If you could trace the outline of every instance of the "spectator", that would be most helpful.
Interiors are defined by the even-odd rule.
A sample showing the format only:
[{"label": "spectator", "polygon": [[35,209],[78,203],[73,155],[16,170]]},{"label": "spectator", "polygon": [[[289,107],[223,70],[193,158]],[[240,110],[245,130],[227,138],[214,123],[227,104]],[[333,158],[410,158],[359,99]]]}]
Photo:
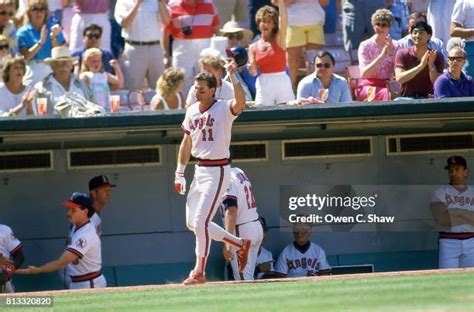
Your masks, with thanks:
[{"label": "spectator", "polygon": [[411,12],[421,12],[424,14],[426,14],[427,13],[428,5],[433,1],[429,0],[408,0],[408,4]]},{"label": "spectator", "polygon": [[5,62],[3,74],[3,84],[0,85],[0,97],[3,101],[0,101],[0,111],[10,116],[14,116],[18,115],[23,116],[35,114],[32,102],[35,95],[35,91],[27,87],[23,83],[23,78],[26,71],[26,63],[22,56],[18,56],[13,58],[10,58]]},{"label": "spectator", "polygon": [[259,10],[261,8],[268,5],[271,5],[271,0],[248,0],[248,8],[249,24],[249,28],[253,33],[255,35],[260,35],[260,30],[256,22],[255,18],[256,14]]},{"label": "spectator", "polygon": [[258,70],[260,74],[257,78],[256,85],[256,93],[255,106],[270,106],[280,104],[284,104],[294,99],[294,95],[292,90],[291,81],[286,72],[286,54],[285,56],[286,45],[285,41],[287,26],[287,16],[286,7],[283,0],[278,1],[280,16],[274,7],[268,6],[263,7],[257,12],[256,19],[257,24],[261,32],[261,38],[250,46],[249,65],[249,72],[255,76]]},{"label": "spectator", "polygon": [[[73,1],[69,0],[47,0],[48,4],[49,11],[49,15],[51,19],[54,19],[54,21],[64,26],[62,23],[63,13],[63,9],[65,5],[69,5],[69,3]],[[19,0],[18,3],[17,18],[21,18],[24,16],[27,9],[27,0]]]},{"label": "spectator", "polygon": [[357,55],[359,46],[363,39],[365,34],[370,38],[374,33],[370,18],[376,10],[385,7],[385,0],[345,0],[342,9],[344,44],[345,49],[351,54],[351,58],[355,64],[357,60]]},{"label": "spectator", "polygon": [[193,83],[193,76],[199,71],[197,61],[198,61],[202,50],[210,46],[210,40],[213,35],[218,33],[220,21],[217,11],[212,1],[204,0],[178,0],[170,2],[167,7],[163,2],[160,2],[160,11],[162,14],[162,20],[167,31],[169,31],[173,39],[172,46],[172,66],[183,68],[185,72],[184,92],[187,93]]},{"label": "spectator", "polygon": [[18,53],[17,39],[16,32],[17,30],[12,18],[15,12],[15,2],[12,0],[0,0],[0,30],[1,30],[0,34],[6,37],[8,41],[9,49],[11,54],[14,55]]},{"label": "spectator", "polygon": [[401,97],[396,99],[401,100],[409,98],[429,98],[433,93],[433,83],[444,70],[444,62],[442,54],[428,48],[428,43],[432,35],[432,28],[425,22],[417,22],[411,30],[412,39],[415,45],[411,47],[403,49],[397,51],[395,61],[395,68],[396,80],[401,86]]},{"label": "spectator", "polygon": [[352,100],[349,87],[346,79],[338,75],[334,74],[335,60],[331,53],[326,51],[323,51],[318,53],[315,59],[315,72],[307,76],[300,81],[298,85],[297,96],[298,100],[303,98],[307,99],[311,97],[320,100],[314,103],[330,103],[351,102]]},{"label": "spectator", "polygon": [[439,268],[441,269],[474,267],[474,204],[472,200],[474,193],[473,187],[468,184],[469,171],[466,159],[461,156],[450,156],[447,160],[447,164],[444,168],[448,174],[449,184],[441,186],[434,191],[430,205],[435,221],[440,231],[438,240],[439,252]]},{"label": "spectator", "polygon": [[15,236],[12,230],[9,226],[0,223],[0,289],[0,293],[13,293],[14,291],[13,283],[11,277],[16,269],[20,268],[23,263],[25,259],[22,249],[23,245]]},{"label": "spectator", "polygon": [[[388,9],[378,9],[372,16],[372,23],[375,34],[370,38],[360,43],[358,56],[361,75],[363,79],[359,82],[357,90],[357,100],[364,101],[370,98],[370,100],[385,101],[390,100],[390,93],[387,87],[387,81],[394,79],[394,59],[397,47],[392,40],[389,31],[393,21],[393,15]],[[375,97],[369,94],[369,90],[375,88]]]},{"label": "spectator", "polygon": [[[223,80],[224,67],[221,61],[218,57],[211,55],[206,55],[199,59],[199,65],[201,70],[212,74],[216,79],[217,83],[217,87],[214,96],[216,100],[229,100],[234,99],[234,90],[231,82]],[[190,89],[187,96],[186,102],[187,106],[197,102],[196,92],[193,84]]]},{"label": "spectator", "polygon": [[249,21],[248,22],[249,16],[247,10],[248,4],[248,0],[213,0],[219,14],[220,19],[222,22],[235,21],[240,25],[244,26],[248,25]]},{"label": "spectator", "polygon": [[154,1],[118,0],[115,9],[115,18],[122,28],[122,35],[126,42],[122,58],[124,65],[125,88],[131,90],[137,90],[142,89],[145,78],[149,86],[155,86],[158,79],[164,70],[163,59],[164,55],[163,50],[160,45],[160,40],[162,36],[161,22],[163,11],[167,11],[166,6],[161,0]]},{"label": "spectator", "polygon": [[330,274],[331,270],[326,258],[326,255],[323,249],[318,245],[310,241],[309,237],[311,234],[311,225],[304,223],[293,224],[293,232],[294,242],[285,247],[281,253],[275,265],[275,271],[282,274],[286,274],[287,277],[298,277],[322,275],[326,275]]},{"label": "spectator", "polygon": [[[402,19],[402,10],[403,8],[401,3],[399,2],[396,3],[392,0],[386,0],[386,9],[390,11],[392,14],[392,20],[391,25],[389,31],[389,33],[392,39],[397,40],[401,39],[403,35],[404,30],[407,28],[407,22],[405,19],[405,25],[403,24]],[[359,49],[360,51],[360,46]]]},{"label": "spectator", "polygon": [[46,58],[51,57],[51,52],[52,48],[61,46],[65,41],[58,24],[52,24],[48,18],[48,4],[46,0],[28,0],[27,18],[28,20],[27,24],[19,29],[17,33],[19,50],[29,64],[29,71],[25,76],[25,84],[29,85],[40,81],[48,75],[51,71],[50,67],[43,63]]},{"label": "spectator", "polygon": [[110,112],[110,91],[109,84],[118,86],[119,88],[123,87],[123,76],[117,62],[115,59],[110,61],[110,66],[114,68],[116,75],[104,71],[104,66],[102,62],[102,53],[100,49],[96,48],[90,48],[85,51],[80,76],[81,80],[90,86],[95,95],[98,104],[104,108],[108,112]]},{"label": "spectator", "polygon": [[[397,41],[398,49],[410,47],[414,45],[414,42],[411,36],[411,30],[415,24],[422,21],[427,22],[426,15],[420,12],[414,12],[409,16],[408,23],[408,29],[409,33],[403,38]],[[428,43],[428,48],[436,51],[442,54],[445,59],[446,64],[447,52],[445,48],[443,41],[433,36],[430,39]]]},{"label": "spectator", "polygon": [[433,37],[439,38],[441,40],[445,43],[448,41],[451,36],[450,33],[450,17],[453,13],[453,9],[457,0],[431,0],[428,7],[427,14],[427,22],[432,26],[433,30]]},{"label": "spectator", "polygon": [[152,110],[159,110],[182,109],[184,108],[184,99],[182,93],[183,86],[185,74],[183,70],[179,68],[167,68],[164,72],[160,77],[157,82],[156,87],[156,95],[152,99],[150,105]]},{"label": "spectator", "polygon": [[52,73],[35,85],[35,89],[38,90],[38,94],[37,98],[47,98],[47,114],[49,115],[58,114],[54,110],[55,105],[59,102],[65,100],[66,93],[73,93],[80,97],[92,102],[97,103],[97,101],[92,90],[75,75],[72,73],[73,63],[77,58],[69,56],[69,50],[65,47],[55,47],[52,51],[52,57],[45,59],[45,63],[51,65]]},{"label": "spectator", "polygon": [[[322,49],[325,43],[323,27],[325,19],[325,12],[322,7],[329,5],[329,0],[292,0],[285,2],[288,14],[288,25],[286,37],[286,47],[287,59],[289,67],[291,80],[293,89],[297,87],[297,78],[302,49],[304,46],[307,66],[307,73],[314,72],[314,60],[318,50]],[[274,5],[278,4],[278,0],[272,0]]]},{"label": "spectator", "polygon": [[471,77],[462,72],[463,67],[466,62],[466,52],[461,47],[457,46],[449,50],[448,55],[448,70],[444,73],[435,81],[434,88],[435,96],[436,98],[453,97],[459,97],[474,96],[474,84]]},{"label": "spectator", "polygon": [[80,66],[82,63],[82,59],[84,51],[90,48],[99,48],[102,53],[102,62],[104,66],[104,70],[109,73],[114,74],[116,73],[110,64],[110,61],[116,59],[111,52],[100,48],[101,39],[102,35],[102,29],[99,25],[95,24],[91,24],[84,29],[83,36],[83,48],[76,50],[71,53],[71,56],[78,57],[79,61],[75,67],[74,72],[79,75],[80,70]]},{"label": "spectator", "polygon": [[463,38],[466,42],[465,46],[465,50],[467,54],[467,63],[465,69],[466,73],[472,77],[474,74],[474,0],[458,0],[455,5],[453,11],[451,19],[451,36],[455,37],[459,37]]},{"label": "spectator", "polygon": [[239,27],[238,23],[234,21],[230,21],[225,23],[223,27],[219,30],[221,35],[228,38],[228,47],[231,48],[237,46],[241,46],[248,47],[253,38],[253,34],[250,30],[243,28]]},{"label": "spectator", "polygon": [[83,47],[83,42],[81,37],[85,28],[91,24],[97,24],[103,29],[103,36],[100,48],[110,51],[111,47],[111,25],[108,18],[109,4],[110,0],[103,0],[99,1],[95,0],[75,0],[75,8],[74,6],[75,13],[71,21],[70,42],[69,47],[72,52]]},{"label": "spectator", "polygon": [[5,61],[11,57],[12,57],[9,41],[9,40],[6,36],[2,35],[0,35],[0,77],[3,70]]}]

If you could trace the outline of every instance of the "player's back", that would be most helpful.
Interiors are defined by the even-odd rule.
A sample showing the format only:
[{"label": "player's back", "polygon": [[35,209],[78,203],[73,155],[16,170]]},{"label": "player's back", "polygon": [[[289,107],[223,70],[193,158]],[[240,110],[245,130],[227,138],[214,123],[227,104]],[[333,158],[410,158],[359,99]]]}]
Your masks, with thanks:
[{"label": "player's back", "polygon": [[236,223],[241,224],[252,221],[257,220],[259,216],[258,217],[257,207],[254,196],[251,182],[243,171],[239,168],[233,167],[231,171],[231,184],[234,186],[238,204],[237,219]]}]

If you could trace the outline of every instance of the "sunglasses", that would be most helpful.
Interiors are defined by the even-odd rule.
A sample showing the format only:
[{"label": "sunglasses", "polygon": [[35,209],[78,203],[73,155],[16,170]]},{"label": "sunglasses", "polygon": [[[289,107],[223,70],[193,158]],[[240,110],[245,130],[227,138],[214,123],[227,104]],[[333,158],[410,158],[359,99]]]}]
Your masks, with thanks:
[{"label": "sunglasses", "polygon": [[11,17],[12,16],[14,15],[14,12],[10,11],[0,11],[0,16],[7,16],[7,15]]},{"label": "sunglasses", "polygon": [[31,7],[31,9],[30,10],[34,12],[41,12],[49,10],[45,7]]},{"label": "sunglasses", "polygon": [[232,40],[236,40],[239,41],[243,39],[243,35],[239,33],[235,34],[229,34],[227,35],[228,39]]},{"label": "sunglasses", "polygon": [[0,45],[0,50],[7,49],[9,49],[9,44],[4,44],[6,45]]},{"label": "sunglasses", "polygon": [[448,57],[448,60],[451,61],[455,61],[460,62],[466,59],[463,57]]},{"label": "sunglasses", "polygon": [[388,24],[386,23],[375,23],[376,26],[384,28],[388,27]]},{"label": "sunglasses", "polygon": [[101,34],[86,34],[86,37],[89,39],[97,39],[101,38]]},{"label": "sunglasses", "polygon": [[331,64],[329,63],[318,63],[314,65],[318,68],[322,68],[323,67],[327,69],[331,67]]}]

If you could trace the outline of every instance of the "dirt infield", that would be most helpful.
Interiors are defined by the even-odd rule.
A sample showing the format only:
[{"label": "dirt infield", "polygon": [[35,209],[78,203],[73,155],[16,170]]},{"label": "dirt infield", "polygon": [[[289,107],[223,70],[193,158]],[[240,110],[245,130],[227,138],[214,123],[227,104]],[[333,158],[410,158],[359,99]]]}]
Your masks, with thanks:
[{"label": "dirt infield", "polygon": [[412,276],[433,275],[446,274],[452,274],[474,272],[474,268],[466,268],[464,269],[423,270],[415,271],[405,271],[389,272],[373,273],[353,274],[315,277],[293,278],[283,278],[262,280],[250,281],[225,281],[209,282],[205,284],[190,286],[184,286],[180,284],[143,285],[139,286],[113,287],[96,289],[62,290],[34,292],[25,292],[9,294],[0,294],[0,297],[11,296],[55,296],[64,295],[81,292],[88,293],[105,293],[110,292],[117,293],[141,290],[160,289],[186,288],[193,287],[221,287],[222,285],[235,284],[233,285],[242,284],[267,283],[313,281],[319,281],[352,279],[363,278],[376,278],[389,277]]}]

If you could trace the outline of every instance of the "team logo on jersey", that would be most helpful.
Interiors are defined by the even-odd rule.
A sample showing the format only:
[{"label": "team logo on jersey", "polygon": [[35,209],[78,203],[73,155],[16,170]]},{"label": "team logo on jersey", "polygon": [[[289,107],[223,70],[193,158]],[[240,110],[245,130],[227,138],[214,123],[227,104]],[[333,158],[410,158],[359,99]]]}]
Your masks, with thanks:
[{"label": "team logo on jersey", "polygon": [[86,244],[86,240],[81,238],[76,242],[78,243],[76,243],[78,247],[83,248],[85,248]]},{"label": "team logo on jersey", "polygon": [[206,115],[205,115],[190,121],[189,124],[189,129],[192,131],[196,129],[202,130],[205,126],[212,127],[214,124],[215,119],[209,114],[208,114]]},{"label": "team logo on jersey", "polygon": [[469,205],[473,205],[474,203],[474,198],[472,198],[465,196],[457,196],[455,195],[453,196],[449,194],[445,194],[445,199],[448,206],[452,204],[458,204],[461,206]]}]

